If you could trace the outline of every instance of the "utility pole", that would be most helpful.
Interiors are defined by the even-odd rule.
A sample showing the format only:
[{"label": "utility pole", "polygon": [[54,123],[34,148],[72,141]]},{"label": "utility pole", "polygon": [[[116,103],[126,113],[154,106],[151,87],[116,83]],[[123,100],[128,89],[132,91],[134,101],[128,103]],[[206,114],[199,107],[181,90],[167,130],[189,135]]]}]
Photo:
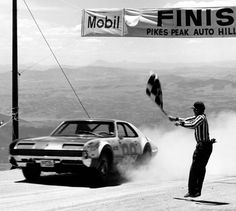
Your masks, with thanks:
[{"label": "utility pole", "polygon": [[12,0],[12,140],[18,139],[19,137],[19,126],[18,117],[19,119],[18,110],[18,57],[17,30],[17,0]]}]

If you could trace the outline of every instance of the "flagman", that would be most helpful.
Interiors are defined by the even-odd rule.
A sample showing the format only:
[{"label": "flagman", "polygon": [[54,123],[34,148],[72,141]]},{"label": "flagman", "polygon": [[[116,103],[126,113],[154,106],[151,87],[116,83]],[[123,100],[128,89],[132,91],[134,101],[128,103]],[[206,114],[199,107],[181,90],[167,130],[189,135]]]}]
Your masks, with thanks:
[{"label": "flagman", "polygon": [[215,143],[215,139],[210,140],[209,135],[209,130],[206,115],[204,112],[205,110],[205,106],[203,102],[197,101],[199,102],[195,102],[192,108],[194,113],[194,117],[182,118],[169,116],[169,121],[175,121],[175,126],[181,126],[186,128],[195,129],[196,148],[193,154],[192,163],[190,170],[188,184],[188,193],[184,197],[196,197],[200,196],[205,175],[206,171],[206,166],[208,162],[210,156],[212,152],[212,144]]}]

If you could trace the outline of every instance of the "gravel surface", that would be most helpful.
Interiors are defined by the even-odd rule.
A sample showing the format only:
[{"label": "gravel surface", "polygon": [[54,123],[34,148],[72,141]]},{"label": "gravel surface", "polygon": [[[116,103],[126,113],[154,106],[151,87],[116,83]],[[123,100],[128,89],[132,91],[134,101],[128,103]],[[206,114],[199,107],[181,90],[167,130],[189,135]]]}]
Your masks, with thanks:
[{"label": "gravel surface", "polygon": [[207,210],[236,210],[236,176],[224,177],[208,177],[204,184],[202,196],[195,198],[182,198],[186,191],[186,180],[153,180],[144,179],[133,181],[114,179],[106,186],[100,186],[93,182],[92,178],[86,175],[69,175],[71,174],[57,175],[53,174],[43,175],[37,182],[31,183],[26,182],[20,170],[14,170],[0,171],[0,210],[25,210],[78,210],[99,211],[104,210],[111,211],[120,210],[118,211],[129,210],[139,211],[144,210],[178,210],[182,211]]}]

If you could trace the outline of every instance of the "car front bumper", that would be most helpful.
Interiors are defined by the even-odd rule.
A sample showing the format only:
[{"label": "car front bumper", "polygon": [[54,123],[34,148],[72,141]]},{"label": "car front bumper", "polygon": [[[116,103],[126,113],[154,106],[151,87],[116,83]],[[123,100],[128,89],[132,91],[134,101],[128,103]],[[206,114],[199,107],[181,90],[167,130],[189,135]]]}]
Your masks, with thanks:
[{"label": "car front bumper", "polygon": [[73,156],[62,156],[34,155],[10,155],[9,160],[12,165],[17,168],[34,167],[32,166],[40,168],[44,171],[74,171],[80,168],[81,167],[96,167],[97,161],[97,159],[92,159],[88,157],[78,156],[79,157]]}]

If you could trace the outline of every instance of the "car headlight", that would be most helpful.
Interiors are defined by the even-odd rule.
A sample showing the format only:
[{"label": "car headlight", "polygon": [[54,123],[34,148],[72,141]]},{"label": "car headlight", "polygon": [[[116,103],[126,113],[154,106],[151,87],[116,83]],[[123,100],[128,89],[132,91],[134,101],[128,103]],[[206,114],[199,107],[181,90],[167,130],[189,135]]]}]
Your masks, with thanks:
[{"label": "car headlight", "polygon": [[82,152],[82,160],[84,165],[88,167],[90,167],[92,162],[92,160],[89,156],[88,152],[85,150]]},{"label": "car headlight", "polygon": [[90,142],[87,146],[87,147],[90,151],[94,151],[98,149],[99,147],[99,143],[101,142]]},{"label": "car headlight", "polygon": [[83,151],[82,153],[82,157],[85,159],[88,159],[89,156],[87,151]]}]

